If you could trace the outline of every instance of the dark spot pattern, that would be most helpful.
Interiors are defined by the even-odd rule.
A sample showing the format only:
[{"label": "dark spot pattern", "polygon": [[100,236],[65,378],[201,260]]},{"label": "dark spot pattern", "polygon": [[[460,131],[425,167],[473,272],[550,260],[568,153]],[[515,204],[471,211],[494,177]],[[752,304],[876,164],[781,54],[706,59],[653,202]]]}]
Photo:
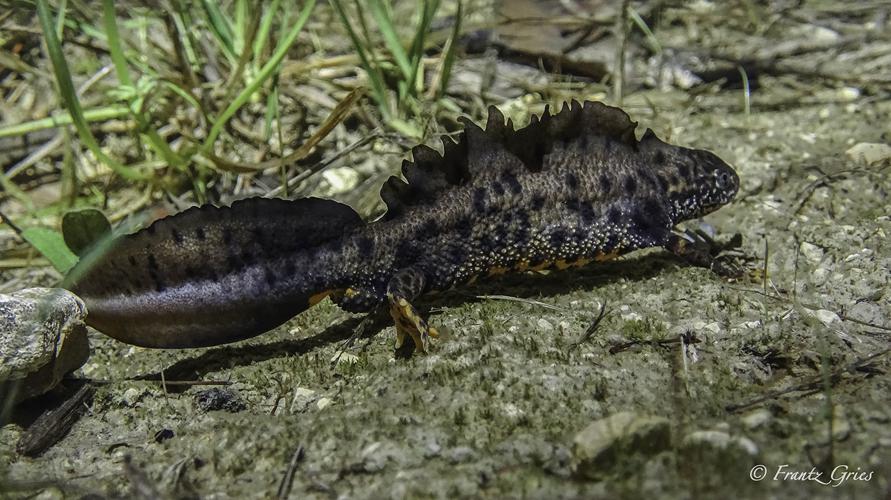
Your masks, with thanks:
[{"label": "dark spot pattern", "polygon": [[472,197],[472,203],[474,211],[479,214],[482,214],[486,212],[486,203],[487,191],[483,188],[478,188],[474,190]]},{"label": "dark spot pattern", "polygon": [[148,272],[151,279],[155,286],[155,290],[160,293],[165,291],[166,287],[161,275],[158,263],[156,258],[154,254],[149,254],[147,262],[148,262]]},{"label": "dark spot pattern", "polygon": [[263,270],[264,272],[264,278],[266,282],[269,287],[273,287],[277,280],[275,273],[268,267],[264,266]]},{"label": "dark spot pattern", "polygon": [[372,239],[366,235],[362,235],[356,239],[356,244],[359,255],[364,258],[367,259],[371,257],[373,253],[374,247],[374,243]]},{"label": "dark spot pattern", "polygon": [[591,225],[595,223],[598,215],[591,204],[592,203],[583,202],[579,204],[578,210],[583,224],[586,225]]},{"label": "dark spot pattern", "polygon": [[566,184],[572,192],[578,190],[579,186],[579,181],[577,176],[574,173],[570,172],[565,175]]},{"label": "dark spot pattern", "polygon": [[625,193],[630,196],[634,195],[636,193],[638,185],[637,180],[631,174],[625,177],[623,182]]},{"label": "dark spot pattern", "polygon": [[502,182],[507,185],[510,192],[515,195],[518,195],[522,193],[522,186],[516,177],[516,176],[509,172],[504,172],[501,177]]},{"label": "dark spot pattern", "polygon": [[546,202],[546,198],[542,195],[536,195],[531,199],[530,204],[530,208],[535,211],[540,211],[544,206]]},{"label": "dark spot pattern", "polygon": [[622,214],[620,209],[616,206],[611,206],[608,210],[607,214],[607,218],[608,222],[611,226],[620,226],[622,219]]},{"label": "dark spot pattern", "polygon": [[293,258],[288,258],[285,260],[284,267],[285,277],[288,278],[293,277],[296,273],[296,264]]},{"label": "dark spot pattern", "polygon": [[434,237],[438,234],[439,230],[439,225],[433,217],[424,221],[421,225],[419,229],[419,237],[422,239],[429,239]]},{"label": "dark spot pattern", "polygon": [[558,248],[566,242],[567,236],[567,231],[561,228],[559,228],[552,231],[548,238],[550,246],[554,248]]}]

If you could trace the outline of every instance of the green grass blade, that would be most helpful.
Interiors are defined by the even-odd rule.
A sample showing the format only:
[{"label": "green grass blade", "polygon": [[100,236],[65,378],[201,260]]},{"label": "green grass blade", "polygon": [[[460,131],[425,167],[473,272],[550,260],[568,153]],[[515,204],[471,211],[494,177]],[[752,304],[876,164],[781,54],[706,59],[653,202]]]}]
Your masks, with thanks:
[{"label": "green grass blade", "polygon": [[270,33],[273,21],[278,14],[280,4],[280,0],[273,0],[264,13],[262,21],[253,45],[254,60],[259,61]]},{"label": "green grass blade", "polygon": [[[415,93],[415,87],[418,76],[421,71],[421,66],[426,38],[429,27],[439,6],[438,0],[424,0],[422,12],[420,21],[415,33],[409,54],[410,54],[412,71],[407,83],[409,92]],[[420,79],[421,83],[424,80]]]},{"label": "green grass blade", "polygon": [[369,0],[369,5],[371,13],[378,25],[378,27],[390,52],[401,71],[405,80],[411,79],[412,67],[404,48],[399,40],[398,35],[388,12],[381,0]]},{"label": "green grass blade", "polygon": [[202,6],[209,22],[210,29],[215,39],[229,61],[234,63],[236,59],[236,52],[234,46],[232,30],[231,24],[229,20],[220,10],[216,2],[211,2],[207,0],[202,0]]},{"label": "green grass blade", "polygon": [[458,40],[460,36],[463,12],[462,2],[459,0],[457,4],[457,8],[453,30],[443,49],[442,62],[442,68],[440,72],[440,77],[439,86],[437,90],[437,97],[444,95],[448,86],[452,68],[456,55],[456,49]]},{"label": "green grass blade", "polygon": [[296,39],[309,17],[315,5],[315,0],[308,0],[304,6],[296,23],[276,48],[272,56],[248,85],[230,104],[220,115],[214,123],[202,147],[202,151],[209,152],[226,123],[250,98],[274,72],[278,71],[281,62]]},{"label": "green grass blade", "polygon": [[629,16],[637,26],[644,34],[646,39],[655,53],[659,54],[663,50],[658,40],[643,18],[638,13],[634,8],[629,7]]},{"label": "green grass blade", "polygon": [[66,15],[65,15],[67,7],[67,0],[61,0],[59,3],[58,10],[59,14],[57,18],[56,27],[56,34],[57,38],[62,39],[63,37]]},{"label": "green grass blade", "polygon": [[341,0],[330,0],[331,5],[333,6],[349,36],[360,59],[360,63],[368,76],[371,86],[372,94],[377,102],[380,111],[385,120],[388,120],[391,114],[389,109],[386,88],[384,82],[383,75],[377,67],[372,65],[362,43],[352,25],[343,8]]},{"label": "green grass blade", "polygon": [[126,86],[132,86],[127,60],[124,55],[117,26],[113,0],[103,0],[103,14],[104,26],[111,58],[120,84]]},{"label": "green grass blade", "polygon": [[[247,24],[248,15],[247,12],[247,2],[244,0],[237,0],[235,3],[235,17],[233,29],[233,52],[239,54],[243,52],[245,48],[245,44],[248,39],[247,32],[248,31]],[[259,14],[259,9],[257,9],[257,14]]]},{"label": "green grass blade", "polygon": [[[49,117],[16,124],[0,128],[0,138],[23,135],[28,133],[51,128],[56,128],[73,124],[71,115],[63,111],[55,115]],[[126,106],[120,105],[113,105],[104,107],[91,109],[83,111],[83,117],[86,122],[104,121],[126,117],[130,111]]]},{"label": "green grass blade", "polygon": [[47,0],[37,0],[38,14],[61,97],[70,114],[81,141],[98,159],[124,178],[131,180],[138,180],[147,179],[145,175],[123,165],[112,159],[103,153],[91,132],[84,118],[81,106],[76,94],[59,40],[56,36],[53,18]]}]

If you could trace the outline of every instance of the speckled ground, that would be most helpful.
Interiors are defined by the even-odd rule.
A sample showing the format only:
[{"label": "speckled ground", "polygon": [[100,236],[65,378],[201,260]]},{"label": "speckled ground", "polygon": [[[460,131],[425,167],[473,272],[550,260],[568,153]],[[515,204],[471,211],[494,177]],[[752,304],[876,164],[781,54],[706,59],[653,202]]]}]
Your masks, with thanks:
[{"label": "speckled ground", "polygon": [[[36,460],[16,457],[12,448],[22,429],[13,424],[0,428],[0,464],[25,497],[39,490],[30,482],[54,479],[71,495],[129,496],[142,473],[162,495],[213,498],[273,498],[298,447],[305,452],[293,476],[290,498],[558,498],[669,497],[880,498],[891,489],[891,360],[891,294],[887,294],[891,265],[891,170],[888,163],[868,166],[844,154],[854,144],[889,142],[891,102],[841,88],[829,97],[778,107],[757,105],[775,95],[764,77],[750,116],[743,114],[734,90],[697,96],[693,107],[681,91],[631,94],[624,105],[634,119],[676,143],[713,150],[737,168],[743,184],[736,202],[703,220],[721,236],[742,233],[742,252],[752,257],[750,277],[732,282],[653,250],[578,271],[516,276],[428,299],[432,323],[450,333],[428,355],[394,361],[392,325],[333,360],[359,320],[326,301],[268,335],[222,348],[157,352],[125,346],[93,332],[93,355],[81,374],[112,383],[99,387],[92,409],[61,443]],[[671,419],[671,447],[653,456],[629,454],[595,480],[583,479],[575,469],[573,437],[591,422],[621,411]],[[163,372],[167,379],[228,381],[244,402],[243,412],[201,411],[195,400],[201,386],[165,392],[159,383],[124,379]],[[691,433],[717,430],[757,449],[685,446]],[[828,483],[774,477],[780,470],[806,474],[815,468]],[[604,302],[610,312],[589,338],[583,336]],[[768,478],[753,482],[749,474],[758,463],[766,467]],[[865,475],[835,482],[843,467]],[[154,435],[163,429],[173,430],[173,437],[157,443]],[[39,498],[62,498],[51,486]],[[686,333],[696,341],[682,345],[678,340]],[[761,281],[766,258],[767,286]]]}]

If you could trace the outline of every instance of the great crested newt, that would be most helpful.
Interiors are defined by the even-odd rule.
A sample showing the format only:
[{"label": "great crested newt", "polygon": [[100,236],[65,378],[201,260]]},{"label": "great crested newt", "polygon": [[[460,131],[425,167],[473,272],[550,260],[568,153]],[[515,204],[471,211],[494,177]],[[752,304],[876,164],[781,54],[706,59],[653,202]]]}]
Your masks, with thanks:
[{"label": "great crested newt", "polygon": [[367,312],[388,306],[397,328],[397,348],[410,338],[417,351],[426,351],[434,331],[411,304],[420,295],[504,273],[577,266],[613,258],[644,247],[663,247],[696,262],[708,259],[672,228],[681,221],[700,217],[732,201],[740,184],[735,170],[711,152],[665,144],[649,128],[638,141],[634,123],[623,110],[596,102],[570,103],[553,115],[547,111],[519,130],[492,106],[484,129],[467,120],[456,142],[443,138],[444,153],[422,145],[412,149],[413,160],[402,163],[403,180],[393,176],[382,186],[381,195],[388,210],[380,219],[367,223],[349,206],[317,197],[291,200],[254,198],[237,201],[228,207],[200,206],[157,221],[136,233],[116,238],[102,253],[82,260],[62,283],[86,301],[89,325],[119,340],[140,346],[167,348],[211,346],[249,338],[272,329],[326,297],[349,312]]}]

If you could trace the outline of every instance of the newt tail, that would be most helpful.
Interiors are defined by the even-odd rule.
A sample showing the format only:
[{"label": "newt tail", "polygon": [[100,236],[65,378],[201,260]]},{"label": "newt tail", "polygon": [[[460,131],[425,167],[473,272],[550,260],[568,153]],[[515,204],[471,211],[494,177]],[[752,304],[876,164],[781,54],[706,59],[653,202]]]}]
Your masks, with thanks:
[{"label": "newt tail", "polygon": [[135,345],[159,348],[176,348],[210,346],[249,338],[274,328],[324,298],[331,273],[321,274],[313,252],[319,245],[339,238],[345,231],[365,224],[349,206],[329,200],[314,198],[293,200],[253,198],[236,202],[230,207],[194,207],[174,216],[162,219],[143,230],[116,240],[98,256],[84,258],[66,279],[65,285],[88,302],[88,324],[114,338]]},{"label": "newt tail", "polygon": [[664,143],[649,129],[637,140],[634,123],[622,110],[595,102],[572,103],[553,115],[547,111],[518,130],[492,106],[484,129],[467,120],[458,140],[443,139],[443,154],[423,145],[412,149],[413,160],[403,162],[402,179],[392,176],[380,191],[388,210],[380,220],[366,223],[350,208],[334,201],[311,198],[294,200],[252,199],[236,202],[230,207],[198,207],[159,221],[142,231],[115,239],[108,250],[83,259],[65,280],[65,285],[84,299],[88,309],[88,323],[106,334],[134,345],[166,348],[210,346],[248,338],[274,328],[327,295],[348,312],[366,312],[388,306],[397,328],[397,347],[410,338],[416,350],[425,351],[436,332],[411,305],[419,295],[510,272],[579,266],[614,258],[640,248],[662,247],[698,265],[709,266],[710,254],[673,230],[677,223],[702,216],[732,201],[740,182],[734,170],[713,153]]}]

